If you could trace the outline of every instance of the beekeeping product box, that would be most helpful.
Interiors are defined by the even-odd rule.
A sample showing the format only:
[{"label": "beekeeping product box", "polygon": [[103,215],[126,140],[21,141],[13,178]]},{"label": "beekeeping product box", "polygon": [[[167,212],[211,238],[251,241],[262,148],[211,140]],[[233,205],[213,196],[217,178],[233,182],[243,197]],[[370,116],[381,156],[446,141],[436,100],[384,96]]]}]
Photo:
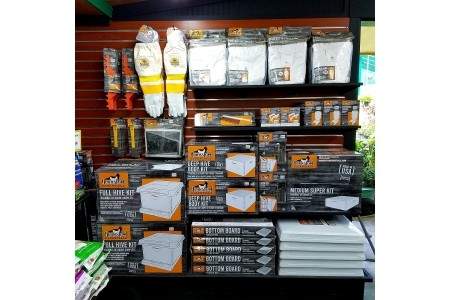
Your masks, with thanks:
[{"label": "beekeeping product box", "polygon": [[324,100],[323,103],[324,107],[323,108],[323,126],[341,126],[341,100],[334,99],[336,100]]},{"label": "beekeeping product box", "polygon": [[359,101],[355,100],[343,100],[342,102],[341,115],[341,122],[342,126],[358,126],[359,124]]},{"label": "beekeeping product box", "polygon": [[276,251],[276,246],[265,246],[243,245],[229,245],[225,246],[192,246],[191,249],[194,255],[200,254],[211,255],[225,255],[236,254],[242,255],[240,254],[251,255],[273,255]]},{"label": "beekeeping product box", "polygon": [[275,241],[274,237],[248,237],[232,236],[210,237],[197,237],[193,236],[192,239],[192,245],[218,246],[223,245],[258,245],[265,246],[274,245]]},{"label": "beekeeping product box", "polygon": [[260,109],[261,119],[261,127],[281,126],[281,111],[279,107],[276,107],[272,108],[262,108]]},{"label": "beekeeping product box", "polygon": [[230,236],[253,237],[275,237],[275,227],[273,223],[265,219],[247,219],[245,220],[239,220],[215,222],[199,222],[195,221],[191,223],[192,236],[199,237],[215,237]]},{"label": "beekeeping product box", "polygon": [[259,212],[270,212],[277,211],[279,203],[284,203],[286,200],[286,180],[270,181],[263,181],[259,180]]},{"label": "beekeeping product box", "polygon": [[281,107],[280,110],[281,121],[280,124],[282,126],[300,126],[300,107]]},{"label": "beekeeping product box", "polygon": [[232,264],[231,264],[220,264],[216,265],[192,265],[192,273],[198,273],[211,275],[228,274],[236,274],[257,275],[275,275],[275,264],[262,266],[257,264],[257,265]]},{"label": "beekeeping product box", "polygon": [[190,140],[186,146],[187,157],[186,159],[187,171],[187,179],[201,179],[248,178],[256,178],[257,174],[256,155],[257,157],[257,144],[250,141],[210,141]]},{"label": "beekeeping product box", "polygon": [[309,101],[305,101],[302,106],[301,108],[302,114],[302,118],[304,126],[322,126],[323,124],[323,105],[322,101],[316,100],[313,100]]},{"label": "beekeeping product box", "polygon": [[258,132],[257,138],[258,138],[259,171],[259,174],[265,173],[269,173],[274,174],[286,172],[287,170],[286,146],[287,140],[287,132],[281,131],[275,131],[273,132]]},{"label": "beekeeping product box", "polygon": [[185,174],[184,162],[180,161],[151,161],[136,159],[121,159],[100,168],[96,171],[98,188],[97,191],[97,207],[100,220],[106,222],[129,222],[133,223],[150,222],[175,222],[180,221],[184,218],[185,194],[184,182]]},{"label": "beekeeping product box", "polygon": [[194,122],[195,126],[205,127],[210,126],[255,126],[255,112],[244,111],[242,112],[222,112],[200,113],[196,113],[194,118]]},{"label": "beekeeping product box", "polygon": [[254,265],[265,265],[272,264],[275,260],[274,254],[270,255],[260,255],[232,254],[225,255],[192,255],[192,265],[206,265],[229,264]]},{"label": "beekeeping product box", "polygon": [[253,179],[222,179],[220,180],[206,179],[187,180],[187,196],[188,214],[213,214],[236,213],[256,213],[257,209],[257,181]]},{"label": "beekeeping product box", "polygon": [[181,226],[170,227],[157,225],[131,224],[111,223],[98,223],[98,236],[99,240],[104,242],[104,252],[110,252],[105,263],[116,271],[122,272],[155,273],[181,273],[186,270],[186,242],[184,236],[185,232],[185,228]]}]

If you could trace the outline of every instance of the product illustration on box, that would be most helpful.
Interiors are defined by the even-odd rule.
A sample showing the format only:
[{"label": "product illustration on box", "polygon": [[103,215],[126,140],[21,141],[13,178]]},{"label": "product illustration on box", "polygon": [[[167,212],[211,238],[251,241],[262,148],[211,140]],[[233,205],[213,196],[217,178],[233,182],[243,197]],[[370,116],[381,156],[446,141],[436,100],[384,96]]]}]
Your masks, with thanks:
[{"label": "product illustration on box", "polygon": [[233,211],[233,208],[239,211],[247,212],[253,212],[257,209],[255,207],[256,199],[256,190],[251,188],[247,189],[241,189],[243,188],[238,189],[230,188],[226,195],[226,202],[229,211]]},{"label": "product illustration on box", "polygon": [[155,180],[141,186],[137,188],[136,192],[140,194],[141,200],[141,207],[139,211],[142,213],[152,215],[166,219],[172,219],[172,216],[179,207],[181,202],[183,183],[171,181]]},{"label": "product illustration on box", "polygon": [[255,177],[256,156],[250,154],[232,153],[228,153],[225,163],[225,168],[228,172],[228,177]]},{"label": "product illustration on box", "polygon": [[181,261],[184,236],[180,234],[167,232],[157,232],[139,240],[139,245],[142,245],[144,259],[142,261],[142,265],[164,270],[168,272],[181,272]]}]

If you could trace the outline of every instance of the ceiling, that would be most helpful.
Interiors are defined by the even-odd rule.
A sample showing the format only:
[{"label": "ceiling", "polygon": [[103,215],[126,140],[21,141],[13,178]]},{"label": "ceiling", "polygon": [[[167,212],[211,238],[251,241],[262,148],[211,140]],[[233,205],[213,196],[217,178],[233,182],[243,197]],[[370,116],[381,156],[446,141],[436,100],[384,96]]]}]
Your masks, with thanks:
[{"label": "ceiling", "polygon": [[142,2],[145,2],[145,0],[97,0],[93,1],[83,0],[75,0],[75,9],[76,15],[99,16],[103,15],[102,11],[97,9],[94,5],[90,4],[93,2],[100,3],[102,2],[114,8],[115,6],[131,4]]}]

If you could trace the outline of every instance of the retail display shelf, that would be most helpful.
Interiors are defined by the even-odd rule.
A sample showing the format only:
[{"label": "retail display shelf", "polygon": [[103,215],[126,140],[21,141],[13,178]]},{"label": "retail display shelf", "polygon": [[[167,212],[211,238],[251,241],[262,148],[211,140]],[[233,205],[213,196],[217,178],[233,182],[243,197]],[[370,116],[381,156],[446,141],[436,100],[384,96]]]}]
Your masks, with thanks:
[{"label": "retail display shelf", "polygon": [[226,274],[210,275],[190,273],[174,274],[135,274],[116,272],[110,272],[110,276],[112,280],[137,280],[141,279],[142,280],[156,278],[178,279],[189,278],[204,278],[210,280],[212,279],[217,280],[231,278],[229,279],[238,278],[243,280],[248,279],[275,280],[287,280],[291,279],[302,280],[355,280],[367,282],[372,282],[373,278],[367,270],[364,270],[364,276],[362,277],[326,276],[286,276],[274,275],[232,274]]},{"label": "retail display shelf", "polygon": [[197,132],[247,132],[270,131],[284,131],[291,132],[312,133],[316,133],[320,134],[325,133],[337,133],[353,131],[359,130],[360,126],[327,126],[315,127],[293,126],[275,126],[271,127],[249,126],[236,126],[208,127],[198,126],[193,128]]},{"label": "retail display shelf", "polygon": [[195,86],[189,85],[188,88],[193,91],[198,90],[220,90],[224,89],[228,90],[239,89],[239,90],[244,89],[287,89],[291,88],[310,89],[315,89],[319,88],[330,89],[351,90],[360,87],[363,83],[355,82],[353,83],[328,83],[314,84],[310,83],[302,84],[297,84],[275,85],[242,85],[226,86],[228,85],[220,86]]},{"label": "retail display shelf", "polygon": [[[359,212],[339,211],[277,211],[273,212],[260,212],[250,215],[255,218],[264,218],[275,219],[290,218],[313,217],[330,217],[338,215],[344,215],[348,217],[355,217],[359,215]],[[240,214],[231,215],[229,214],[192,214],[187,216],[188,219],[216,219],[221,218],[234,219],[232,218],[242,219],[244,215]]]}]

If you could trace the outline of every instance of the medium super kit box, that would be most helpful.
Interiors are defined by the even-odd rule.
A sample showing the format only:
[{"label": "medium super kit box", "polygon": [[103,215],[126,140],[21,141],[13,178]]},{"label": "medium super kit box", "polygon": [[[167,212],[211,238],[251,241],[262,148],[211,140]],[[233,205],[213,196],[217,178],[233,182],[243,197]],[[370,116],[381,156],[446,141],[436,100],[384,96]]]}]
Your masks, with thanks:
[{"label": "medium super kit box", "polygon": [[192,222],[191,227],[193,237],[216,237],[231,236],[254,237],[258,238],[261,237],[275,237],[275,227],[273,223],[264,219],[247,219],[245,220],[241,220],[217,222]]},{"label": "medium super kit box", "polygon": [[255,126],[255,112],[247,112],[224,112],[202,113],[196,113],[194,118],[194,122],[195,126],[225,126],[223,127],[230,126]]},{"label": "medium super kit box", "polygon": [[324,100],[323,103],[324,107],[323,108],[323,126],[341,126],[341,100]]},{"label": "medium super kit box", "polygon": [[218,246],[225,245],[253,245],[270,246],[274,245],[275,241],[275,237],[251,237],[229,236],[224,236],[220,237],[192,237],[192,245]]},{"label": "medium super kit box", "polygon": [[359,101],[353,100],[344,100],[342,101],[341,114],[341,122],[342,126],[358,126],[359,124]]},{"label": "medium super kit box", "polygon": [[193,265],[208,265],[229,264],[252,265],[268,265],[273,264],[275,260],[274,255],[255,255],[237,254],[233,255],[232,253],[227,255],[193,255],[191,261]]},{"label": "medium super kit box", "polygon": [[272,108],[262,108],[260,109],[261,119],[261,127],[265,127],[280,126],[281,124],[281,112],[279,107],[276,107]]},{"label": "medium super kit box", "polygon": [[123,159],[103,166],[96,171],[98,187],[97,192],[97,204],[99,219],[103,221],[128,222],[134,223],[149,222],[179,222],[184,219],[185,197],[185,190],[184,186],[185,174],[185,169],[182,161],[151,161],[127,159]]},{"label": "medium super kit box", "polygon": [[230,254],[239,255],[272,255],[276,253],[276,246],[265,246],[243,245],[229,245],[225,246],[192,246],[191,249],[194,255],[200,254],[211,255],[232,255]]},{"label": "medium super kit box", "polygon": [[211,275],[228,274],[236,274],[257,275],[275,275],[275,264],[262,266],[260,265],[255,265],[233,264],[220,264],[216,265],[192,265],[192,273],[199,273]]},{"label": "medium super kit box", "polygon": [[116,271],[122,272],[145,273],[183,273],[186,269],[186,243],[184,235],[185,231],[184,227],[147,226],[142,224],[98,223],[98,234],[99,240],[104,242],[104,252],[110,252],[105,263]]},{"label": "medium super kit box", "polygon": [[184,121],[181,117],[177,119],[144,119],[145,141],[146,149],[145,156],[152,158],[180,158],[184,155],[183,138],[183,129]]},{"label": "medium super kit box", "polygon": [[257,170],[256,162],[257,146],[255,143],[248,141],[241,142],[233,141],[204,141],[190,140],[186,147],[187,156],[186,160],[187,168],[187,179],[201,179],[248,178],[256,178]]},{"label": "medium super kit box", "polygon": [[218,180],[206,179],[187,180],[187,192],[188,214],[213,214],[236,213],[256,213],[257,209],[257,183],[255,180],[231,179]]},{"label": "medium super kit box", "polygon": [[303,121],[304,126],[322,126],[323,124],[323,102],[321,101],[314,100],[310,101],[305,101],[301,107],[302,111]]},{"label": "medium super kit box", "polygon": [[281,119],[280,124],[282,126],[300,126],[300,107],[281,107],[280,110],[280,115]]}]

